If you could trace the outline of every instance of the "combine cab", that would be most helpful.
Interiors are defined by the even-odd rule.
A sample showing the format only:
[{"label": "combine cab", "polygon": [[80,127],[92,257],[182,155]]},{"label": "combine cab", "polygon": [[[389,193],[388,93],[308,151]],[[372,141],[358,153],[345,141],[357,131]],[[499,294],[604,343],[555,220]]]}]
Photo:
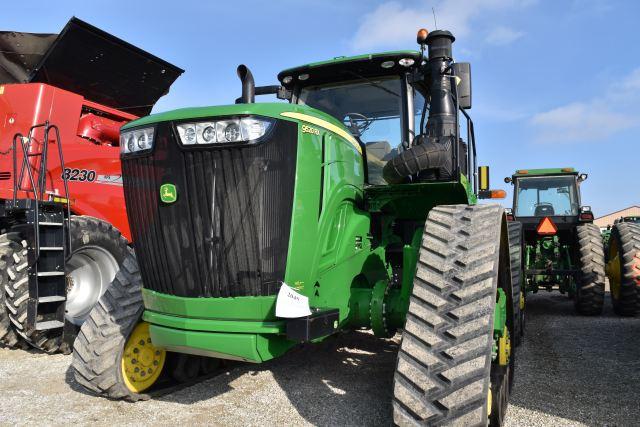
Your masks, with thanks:
[{"label": "combine cab", "polygon": [[514,185],[513,209],[509,216],[522,224],[525,285],[527,292],[538,292],[541,288],[550,291],[556,289],[574,299],[577,312],[586,315],[596,315],[602,312],[604,301],[605,282],[604,277],[604,256],[600,231],[593,223],[594,218],[590,207],[581,205],[579,185],[587,178],[587,174],[580,174],[572,168],[540,169],[519,170],[511,177],[506,177],[505,181]]},{"label": "combine cab", "polygon": [[[512,282],[511,250],[504,211],[498,204],[476,205],[478,193],[496,195],[476,183],[475,146],[472,123],[465,110],[471,107],[470,64],[452,62],[452,33],[422,30],[417,37],[422,51],[404,51],[339,58],[285,70],[278,75],[280,85],[256,88],[247,67],[238,67],[244,93],[236,105],[185,109],[153,115],[127,124],[121,131],[124,188],[136,254],[130,256],[75,341],[73,364],[78,382],[94,392],[112,398],[140,399],[166,372],[167,351],[259,363],[281,356],[301,342],[317,342],[344,330],[370,328],[377,337],[388,337],[403,332],[392,393],[395,422],[402,425],[502,424],[513,374],[514,301],[518,301]],[[275,94],[289,103],[254,103],[255,94]]]},{"label": "combine cab", "polygon": [[0,340],[7,346],[17,346],[23,341],[48,352],[71,350],[68,345],[98,299],[105,291],[129,253],[130,231],[125,210],[119,154],[119,130],[122,125],[150,112],[153,105],[183,71],[80,20],[73,17],[59,35],[0,32],[0,233]]}]

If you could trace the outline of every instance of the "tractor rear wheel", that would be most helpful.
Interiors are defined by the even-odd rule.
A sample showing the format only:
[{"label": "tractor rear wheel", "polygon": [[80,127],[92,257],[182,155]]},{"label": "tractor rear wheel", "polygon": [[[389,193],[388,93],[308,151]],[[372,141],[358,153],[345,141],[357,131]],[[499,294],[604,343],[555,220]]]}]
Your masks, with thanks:
[{"label": "tractor rear wheel", "polygon": [[512,296],[514,319],[514,333],[513,340],[516,347],[521,344],[524,334],[525,322],[524,299],[524,290],[521,285],[523,272],[522,249],[523,233],[522,228],[522,224],[518,222],[510,221],[508,222],[510,257],[510,267],[512,282]]},{"label": "tractor rear wheel", "polygon": [[0,237],[0,344],[4,345],[10,348],[16,347],[20,343],[20,338],[12,328],[5,299],[5,289],[10,292],[9,284],[8,265],[13,262],[12,258],[14,249],[9,247],[13,242],[10,235],[2,234]]},{"label": "tractor rear wheel", "polygon": [[[143,312],[142,293],[142,282],[137,262],[131,250],[111,285],[100,299],[81,328],[74,344],[72,365],[77,382],[90,391],[106,397],[137,401],[147,397],[142,393],[153,385],[160,375],[166,359],[166,353],[152,345],[148,335],[148,324],[140,321]],[[137,360],[133,354],[145,355]]]},{"label": "tractor rear wheel", "polygon": [[[100,297],[105,292],[128,253],[128,243],[118,230],[106,222],[93,217],[81,216],[74,216],[69,220],[72,254],[66,265],[67,288],[67,300],[65,306],[65,319],[78,327],[82,324]],[[10,241],[8,247],[11,252],[7,271],[9,276],[6,290],[6,304],[9,311],[9,316],[14,328],[30,345],[47,352],[52,353],[62,349],[62,329],[27,332],[27,306],[29,295],[27,251],[27,243],[19,233],[9,233]]]},{"label": "tractor rear wheel", "polygon": [[607,273],[609,278],[613,308],[616,314],[623,316],[634,316],[640,314],[640,226],[629,223],[619,223],[613,229],[609,243],[609,261],[607,265]]},{"label": "tractor rear wheel", "polygon": [[[456,206],[437,206],[430,213],[426,223],[405,327],[403,332],[394,379],[393,420],[397,425],[487,425],[499,425],[503,420],[508,397],[513,364],[505,318],[507,312],[512,316],[508,299],[500,330],[504,330],[497,353],[502,355],[501,365],[495,352],[494,315],[499,295],[510,295],[509,251],[507,229],[502,208],[497,205]],[[509,292],[498,292],[499,286]]]},{"label": "tractor rear wheel", "polygon": [[576,309],[579,314],[586,315],[598,315],[602,313],[604,304],[605,282],[605,271],[604,254],[600,232],[598,227],[592,223],[588,223],[577,226],[577,240],[579,260],[578,264],[579,268],[578,278],[574,300]]}]

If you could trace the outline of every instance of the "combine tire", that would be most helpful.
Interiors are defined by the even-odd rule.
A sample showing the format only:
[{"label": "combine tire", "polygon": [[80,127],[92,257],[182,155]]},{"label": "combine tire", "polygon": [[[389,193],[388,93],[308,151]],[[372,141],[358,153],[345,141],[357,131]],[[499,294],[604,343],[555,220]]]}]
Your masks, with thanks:
[{"label": "combine tire", "polygon": [[394,382],[394,397],[393,402],[394,422],[399,425],[499,425],[505,413],[512,364],[497,367],[492,352],[494,341],[494,313],[498,285],[510,288],[509,255],[502,208],[496,205],[458,206],[437,206],[430,213],[426,223],[409,309],[400,347]]},{"label": "combine tire", "polygon": [[512,295],[514,319],[514,342],[516,347],[521,344],[524,335],[525,321],[525,316],[524,307],[521,306],[521,301],[524,301],[524,290],[521,286],[522,282],[523,269],[522,262],[522,223],[511,221],[508,224],[509,237],[510,259],[510,268],[512,280]]},{"label": "combine tire", "polygon": [[[145,334],[148,324],[140,321],[143,310],[142,295],[142,282],[137,262],[132,250],[111,285],[100,299],[81,328],[74,344],[72,366],[74,370],[76,381],[87,389],[97,394],[110,398],[136,401],[148,397],[141,393],[150,387],[160,375],[165,361],[166,352],[153,347]],[[146,354],[140,365],[139,371],[135,371],[136,360],[132,356],[134,351],[140,355],[140,348],[136,349],[135,344],[146,346],[142,349]],[[133,335],[137,335],[141,341],[134,342],[129,338]]]},{"label": "combine tire", "polygon": [[11,236],[7,236],[5,233],[0,236],[0,343],[10,348],[16,347],[20,341],[19,337],[12,328],[5,300],[5,289],[10,292],[9,284],[8,265],[13,263],[12,256],[13,252],[13,248],[9,248],[12,243]]},{"label": "combine tire", "polygon": [[612,232],[609,247],[609,262],[607,266],[607,272],[609,277],[611,292],[611,299],[615,313],[622,316],[634,316],[640,314],[640,226],[629,223],[620,223],[615,226]]},{"label": "combine tire", "polygon": [[577,312],[583,315],[598,315],[602,313],[604,303],[605,281],[605,266],[601,235],[598,227],[591,223],[577,226],[577,242],[579,254],[579,271],[574,301]]},{"label": "combine tire", "polygon": [[[77,326],[82,324],[95,304],[108,287],[128,252],[127,240],[110,224],[96,218],[83,216],[72,216],[70,222],[71,242],[73,253],[66,266],[68,294],[65,307],[66,320]],[[27,304],[29,296],[27,252],[27,242],[17,233],[9,233],[10,241],[8,245],[9,251],[8,282],[6,288],[6,303],[10,319],[16,332],[22,336],[30,345],[49,353],[61,350],[62,343],[62,329],[27,332]]]}]

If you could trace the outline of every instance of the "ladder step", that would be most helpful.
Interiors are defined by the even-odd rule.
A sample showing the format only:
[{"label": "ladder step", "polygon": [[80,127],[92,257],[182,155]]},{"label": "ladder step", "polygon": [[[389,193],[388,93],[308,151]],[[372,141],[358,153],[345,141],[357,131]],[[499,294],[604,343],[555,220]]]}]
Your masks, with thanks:
[{"label": "ladder step", "polygon": [[62,247],[40,247],[40,250],[43,251],[61,251],[65,249]]},{"label": "ladder step", "polygon": [[39,277],[60,276],[66,275],[65,274],[65,272],[51,271],[47,271],[45,272],[38,272],[37,275]]},{"label": "ladder step", "polygon": [[46,297],[39,297],[38,299],[38,303],[46,303],[57,302],[66,301],[66,297],[64,296],[48,296]]},{"label": "ladder step", "polygon": [[42,222],[37,223],[42,226],[63,226],[63,223],[54,222],[50,222],[40,221]]},{"label": "ladder step", "polygon": [[50,320],[52,321],[48,321],[37,323],[35,329],[39,331],[46,330],[55,329],[64,327],[64,323],[60,321],[54,320]]}]

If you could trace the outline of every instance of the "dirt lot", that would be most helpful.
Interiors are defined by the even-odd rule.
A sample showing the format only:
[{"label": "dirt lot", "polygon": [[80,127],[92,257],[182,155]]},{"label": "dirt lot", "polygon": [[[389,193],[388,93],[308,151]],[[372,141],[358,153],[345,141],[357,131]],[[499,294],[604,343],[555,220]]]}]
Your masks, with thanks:
[{"label": "dirt lot", "polygon": [[[355,333],[336,338],[317,346],[305,346],[278,360],[262,365],[238,365],[217,377],[153,400],[134,404],[100,399],[86,394],[74,383],[69,367],[70,357],[0,349],[0,425],[66,425],[163,424],[266,425],[389,425],[391,421],[390,396],[397,340],[381,341],[368,334]],[[516,377],[507,424],[513,426],[638,425],[640,411],[640,319],[621,319],[612,315],[609,304],[604,316],[596,318],[577,317],[573,312],[572,303],[559,294],[542,294],[528,299],[527,339],[518,351]]]}]

